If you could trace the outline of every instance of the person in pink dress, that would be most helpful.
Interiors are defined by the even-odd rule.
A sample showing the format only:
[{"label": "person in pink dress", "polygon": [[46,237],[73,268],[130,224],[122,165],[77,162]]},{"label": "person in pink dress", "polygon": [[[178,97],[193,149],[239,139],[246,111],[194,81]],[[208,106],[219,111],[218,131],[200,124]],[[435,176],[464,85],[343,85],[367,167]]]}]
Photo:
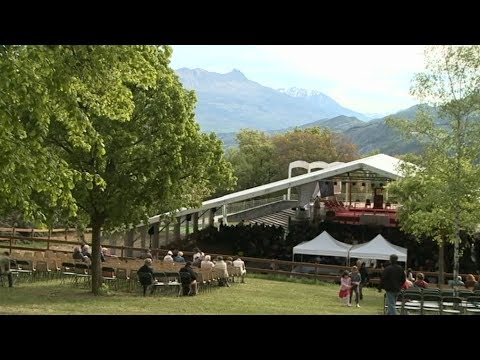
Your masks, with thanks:
[{"label": "person in pink dress", "polygon": [[341,300],[342,305],[351,306],[351,304],[349,300],[350,296],[351,283],[351,279],[347,270],[345,270],[342,275],[341,280],[341,284],[339,294],[339,296]]}]

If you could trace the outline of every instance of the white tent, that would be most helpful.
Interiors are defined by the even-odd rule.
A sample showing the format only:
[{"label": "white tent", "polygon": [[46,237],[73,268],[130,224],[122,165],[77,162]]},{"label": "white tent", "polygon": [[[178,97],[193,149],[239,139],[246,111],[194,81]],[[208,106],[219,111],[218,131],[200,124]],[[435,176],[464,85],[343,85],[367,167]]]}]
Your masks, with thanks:
[{"label": "white tent", "polygon": [[375,238],[370,241],[366,243],[352,246],[349,252],[349,258],[362,258],[384,260],[389,260],[391,254],[396,254],[398,257],[398,261],[407,262],[407,249],[396,245],[392,244],[385,239],[382,235],[378,234]]},{"label": "white tent", "polygon": [[344,257],[348,257],[348,252],[351,246],[351,245],[343,243],[335,239],[329,234],[324,230],[320,235],[309,241],[302,243],[298,245],[293,248],[293,255],[298,254],[314,255],[333,256]]}]

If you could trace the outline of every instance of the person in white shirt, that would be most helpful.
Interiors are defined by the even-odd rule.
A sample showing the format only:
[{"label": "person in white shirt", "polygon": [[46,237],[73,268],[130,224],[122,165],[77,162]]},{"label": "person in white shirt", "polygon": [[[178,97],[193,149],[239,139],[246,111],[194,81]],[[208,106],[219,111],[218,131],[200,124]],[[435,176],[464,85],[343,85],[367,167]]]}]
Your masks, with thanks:
[{"label": "person in white shirt", "polygon": [[215,269],[218,269],[219,279],[219,286],[225,286],[229,287],[228,278],[229,276],[226,262],[224,261],[222,256],[218,256],[216,261],[215,264]]},{"label": "person in white shirt", "polygon": [[197,247],[198,248],[194,248],[194,252],[195,252],[193,256],[193,261],[196,262],[194,261],[198,258],[202,258],[202,260],[205,256],[205,254]]},{"label": "person in white shirt", "polygon": [[207,255],[203,258],[205,259],[201,261],[200,268],[203,269],[212,269],[216,266],[215,265],[211,260],[211,256],[209,255]]},{"label": "person in white shirt", "polygon": [[236,267],[240,268],[241,274],[241,283],[245,283],[245,280],[244,280],[246,272],[245,264],[243,260],[238,256],[236,256],[234,261],[233,262],[233,266]]},{"label": "person in white shirt", "polygon": [[173,263],[174,261],[172,255],[173,255],[172,251],[168,251],[167,253],[168,254],[164,256],[163,261],[165,263]]}]

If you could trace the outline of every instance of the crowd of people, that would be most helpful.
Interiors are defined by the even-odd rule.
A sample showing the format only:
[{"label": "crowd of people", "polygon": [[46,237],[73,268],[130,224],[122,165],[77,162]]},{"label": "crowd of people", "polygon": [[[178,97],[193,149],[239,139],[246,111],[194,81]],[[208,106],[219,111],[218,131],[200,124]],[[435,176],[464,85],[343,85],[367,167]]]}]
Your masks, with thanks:
[{"label": "crowd of people", "polygon": [[[245,278],[246,270],[244,261],[237,255],[234,259],[229,256],[225,262],[222,256],[218,256],[213,262],[210,255],[205,255],[200,249],[196,248],[191,261],[185,261],[182,251],[168,251],[164,257],[163,262],[171,263],[176,262],[185,264],[179,271],[180,281],[182,285],[182,291],[183,295],[194,296],[198,294],[198,289],[197,276],[194,268],[207,270],[218,269],[220,274],[218,282],[219,286],[223,286],[230,287],[228,280],[229,277],[228,270],[229,265],[240,268],[241,282],[245,284]],[[143,295],[146,296],[148,289],[153,293],[156,280],[152,264],[152,257],[151,252],[147,251],[144,256],[144,265],[138,269],[137,273],[139,277],[139,280],[143,287]]]}]

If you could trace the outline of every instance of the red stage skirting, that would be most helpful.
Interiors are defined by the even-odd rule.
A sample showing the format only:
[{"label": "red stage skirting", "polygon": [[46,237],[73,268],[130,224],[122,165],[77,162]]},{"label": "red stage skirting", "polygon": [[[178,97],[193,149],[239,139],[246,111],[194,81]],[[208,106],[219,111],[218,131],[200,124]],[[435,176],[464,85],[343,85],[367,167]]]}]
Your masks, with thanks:
[{"label": "red stage skirting", "polygon": [[[364,223],[366,223],[365,220],[368,219],[370,224],[374,224],[376,220],[384,226],[393,227],[399,226],[396,217],[396,209],[382,209],[360,208],[345,209],[339,210],[338,207],[335,211],[335,216],[331,218],[331,220],[341,222],[347,224],[361,224],[360,220],[362,215],[364,218]],[[383,218],[375,218],[377,216]],[[388,220],[384,219],[388,216]]]}]

